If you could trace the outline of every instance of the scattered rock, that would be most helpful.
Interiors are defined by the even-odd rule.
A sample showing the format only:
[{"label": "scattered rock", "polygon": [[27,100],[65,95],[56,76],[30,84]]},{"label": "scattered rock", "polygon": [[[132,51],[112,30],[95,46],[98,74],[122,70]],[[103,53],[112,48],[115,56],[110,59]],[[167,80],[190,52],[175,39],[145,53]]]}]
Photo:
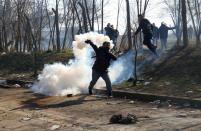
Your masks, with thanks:
[{"label": "scattered rock", "polygon": [[124,116],[121,114],[117,114],[119,115],[113,115],[110,119],[110,123],[113,124],[134,124],[138,122],[136,121],[138,121],[136,116],[131,114],[126,115],[128,116]]},{"label": "scattered rock", "polygon": [[12,85],[16,88],[20,88],[21,86],[18,84],[17,84]]},{"label": "scattered rock", "polygon": [[30,84],[25,84],[26,89],[27,88],[30,88],[34,85]]},{"label": "scattered rock", "polygon": [[189,94],[195,93],[192,91],[187,91],[184,93]]},{"label": "scattered rock", "polygon": [[4,52],[0,54],[2,55],[2,56],[7,54],[5,53],[7,52]]},{"label": "scattered rock", "polygon": [[150,85],[152,83],[150,82],[146,82],[145,81],[144,86]]},{"label": "scattered rock", "polygon": [[149,103],[157,105],[160,104],[160,100],[156,100],[152,102]]},{"label": "scattered rock", "polygon": [[0,84],[7,84],[6,80],[0,80]]},{"label": "scattered rock", "polygon": [[181,129],[173,129],[173,131],[181,131]]},{"label": "scattered rock", "polygon": [[183,118],[187,117],[187,114],[183,113],[184,114],[180,114],[176,115],[176,117]]},{"label": "scattered rock", "polygon": [[67,97],[72,97],[74,95],[72,94],[67,94]]},{"label": "scattered rock", "polygon": [[132,101],[129,101],[129,104],[134,104],[136,102]]},{"label": "scattered rock", "polygon": [[190,107],[192,105],[189,103],[184,103],[183,106],[186,107]]},{"label": "scattered rock", "polygon": [[150,79],[149,77],[149,80],[153,80],[152,76]]},{"label": "scattered rock", "polygon": [[121,103],[115,102],[108,102],[105,104],[110,105],[116,105]]},{"label": "scattered rock", "polygon": [[107,96],[103,95],[95,95],[96,98],[107,98]]},{"label": "scattered rock", "polygon": [[167,102],[160,102],[157,107],[160,108],[167,108],[173,106],[168,102],[170,101],[165,101]]},{"label": "scattered rock", "polygon": [[167,86],[171,85],[171,83],[167,81],[168,82],[165,82],[166,87]]},{"label": "scattered rock", "polygon": [[60,125],[54,125],[50,127],[50,131],[51,130],[53,131],[60,128]]},{"label": "scattered rock", "polygon": [[23,121],[28,121],[32,119],[28,117],[27,117],[22,118]]}]

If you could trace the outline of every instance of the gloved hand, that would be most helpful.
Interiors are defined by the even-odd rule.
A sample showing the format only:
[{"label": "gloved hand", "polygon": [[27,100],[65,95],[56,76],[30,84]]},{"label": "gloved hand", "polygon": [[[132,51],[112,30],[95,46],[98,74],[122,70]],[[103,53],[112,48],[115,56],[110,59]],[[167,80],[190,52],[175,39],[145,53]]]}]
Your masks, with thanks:
[{"label": "gloved hand", "polygon": [[86,39],[85,43],[89,44],[93,42],[91,40],[87,40]]}]

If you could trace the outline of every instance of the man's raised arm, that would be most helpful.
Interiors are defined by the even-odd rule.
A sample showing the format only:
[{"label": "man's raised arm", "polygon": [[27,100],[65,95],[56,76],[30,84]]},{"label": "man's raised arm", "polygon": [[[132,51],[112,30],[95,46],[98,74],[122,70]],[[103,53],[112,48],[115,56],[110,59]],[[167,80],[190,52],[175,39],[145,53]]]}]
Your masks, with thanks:
[{"label": "man's raised arm", "polygon": [[98,47],[90,40],[86,40],[85,43],[90,44],[96,53],[98,51]]}]

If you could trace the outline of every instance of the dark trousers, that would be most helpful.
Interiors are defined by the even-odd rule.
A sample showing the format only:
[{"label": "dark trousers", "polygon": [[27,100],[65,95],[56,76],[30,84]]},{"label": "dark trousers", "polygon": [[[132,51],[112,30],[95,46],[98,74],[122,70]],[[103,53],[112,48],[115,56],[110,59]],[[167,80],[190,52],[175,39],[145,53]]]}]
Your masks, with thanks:
[{"label": "dark trousers", "polygon": [[112,94],[112,89],[111,82],[109,76],[107,72],[103,73],[101,73],[93,69],[92,72],[92,79],[89,86],[89,90],[91,91],[96,83],[97,81],[100,77],[105,81],[108,95],[109,96],[113,95]]},{"label": "dark trousers", "polygon": [[167,38],[162,38],[160,39],[161,43],[161,48],[163,51],[164,48],[167,49]]},{"label": "dark trousers", "polygon": [[149,49],[150,50],[156,55],[157,55],[156,51],[156,47],[153,45],[151,41],[152,37],[151,35],[144,35],[144,39],[143,44],[147,46]]}]

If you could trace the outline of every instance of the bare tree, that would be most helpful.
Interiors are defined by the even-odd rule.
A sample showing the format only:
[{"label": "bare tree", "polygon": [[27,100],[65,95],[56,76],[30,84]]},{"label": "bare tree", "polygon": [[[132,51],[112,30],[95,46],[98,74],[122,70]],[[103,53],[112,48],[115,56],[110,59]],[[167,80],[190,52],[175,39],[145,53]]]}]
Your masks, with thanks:
[{"label": "bare tree", "polygon": [[101,33],[103,33],[103,30],[104,26],[103,28],[104,18],[104,0],[100,1],[102,2],[101,5]]},{"label": "bare tree", "polygon": [[182,0],[181,3],[182,1],[182,17],[183,31],[183,40],[184,46],[188,46],[188,37],[187,24],[187,19],[186,6],[186,0]]},{"label": "bare tree", "polygon": [[201,5],[201,0],[194,0],[190,2],[190,0],[187,0],[188,10],[189,8],[190,16],[192,21],[195,34],[196,38],[196,44],[197,46],[200,45],[201,41],[200,43],[201,28],[201,13],[200,9]]},{"label": "bare tree", "polygon": [[130,7],[129,0],[126,0],[126,4],[127,14],[127,35],[128,39],[129,49],[132,49],[132,42],[131,29],[130,16]]},{"label": "bare tree", "polygon": [[56,30],[56,34],[57,38],[56,36],[57,42],[57,50],[59,53],[61,49],[60,44],[60,35],[59,22],[59,14],[58,10],[59,2],[60,1],[56,0],[56,9],[52,8],[53,13],[54,11],[55,17],[55,24]]},{"label": "bare tree", "polygon": [[181,9],[181,0],[173,0],[175,1],[169,0],[164,0],[164,4],[165,3],[167,7],[167,11],[171,14],[170,15],[175,27],[176,27],[176,32],[174,32],[174,33],[177,38],[177,45],[178,47],[181,42],[181,38],[183,30],[182,25]]}]

